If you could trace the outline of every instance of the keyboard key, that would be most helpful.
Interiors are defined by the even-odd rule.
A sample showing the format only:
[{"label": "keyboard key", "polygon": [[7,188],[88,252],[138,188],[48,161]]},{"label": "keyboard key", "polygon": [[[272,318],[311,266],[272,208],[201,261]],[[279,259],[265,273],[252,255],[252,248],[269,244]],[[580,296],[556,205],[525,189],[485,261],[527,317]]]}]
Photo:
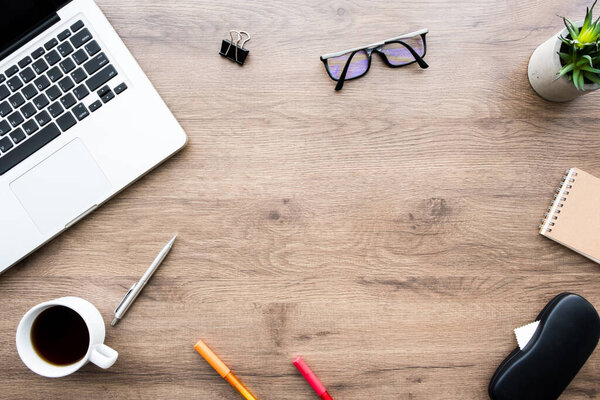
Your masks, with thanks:
[{"label": "keyboard key", "polygon": [[99,100],[98,100],[89,105],[89,110],[92,112],[96,111],[98,109],[102,106],[102,102]]},{"label": "keyboard key", "polygon": [[4,136],[6,134],[12,129],[10,125],[6,120],[2,120],[1,122],[0,120],[0,136]]},{"label": "keyboard key", "polygon": [[18,90],[23,86],[23,82],[21,80],[18,76],[14,76],[14,77],[8,80],[7,83],[8,87],[14,92]]},{"label": "keyboard key", "polygon": [[64,133],[66,131],[76,124],[76,120],[75,119],[71,113],[67,111],[66,113],[59,117],[56,121],[59,126]]},{"label": "keyboard key", "polygon": [[100,47],[96,41],[94,40],[90,42],[84,47],[90,56],[93,56],[100,51]]},{"label": "keyboard key", "polygon": [[34,83],[39,91],[41,91],[47,88],[50,84],[50,83],[46,76],[41,76],[35,80]]},{"label": "keyboard key", "polygon": [[76,102],[76,101],[73,95],[69,93],[65,95],[60,99],[60,100],[65,108],[68,109],[72,107]]},{"label": "keyboard key", "polygon": [[61,70],[56,66],[52,68],[46,73],[52,82],[55,82],[63,77],[63,74]]},{"label": "keyboard key", "polygon": [[60,131],[55,124],[50,124],[25,141],[19,146],[2,157],[0,157],[0,176],[12,168],[60,135]]},{"label": "keyboard key", "polygon": [[4,99],[10,95],[10,91],[9,90],[6,86],[7,85],[1,85],[0,88],[0,101]]},{"label": "keyboard key", "polygon": [[5,75],[8,77],[10,77],[17,73],[18,71],[18,67],[15,65],[13,65],[13,66],[9,68],[5,71]]},{"label": "keyboard key", "polygon": [[105,85],[97,91],[98,98],[103,96],[111,90],[109,86],[107,85]]},{"label": "keyboard key", "polygon": [[0,83],[4,82],[6,79],[4,75],[2,74],[0,74]]},{"label": "keyboard key", "polygon": [[37,111],[34,105],[30,102],[21,107],[21,112],[25,118],[29,118],[33,116]]},{"label": "keyboard key", "polygon": [[126,84],[124,82],[115,87],[114,91],[117,95],[121,93],[127,89],[128,88]]},{"label": "keyboard key", "polygon": [[114,92],[110,91],[103,96],[102,95],[101,101],[102,99],[103,103],[106,103],[113,99],[115,96]]},{"label": "keyboard key", "polygon": [[48,69],[49,67],[45,61],[43,60],[45,59],[39,59],[32,64],[33,68],[38,75],[42,73]]},{"label": "keyboard key", "polygon": [[13,126],[11,127],[15,127],[21,124],[24,120],[24,119],[20,112],[19,111],[15,111],[7,117],[8,122]]},{"label": "keyboard key", "polygon": [[87,79],[86,84],[91,91],[95,91],[99,87],[107,82],[118,74],[116,70],[112,65],[108,65],[89,79]]},{"label": "keyboard key", "polygon": [[37,131],[39,128],[36,123],[34,119],[32,119],[24,123],[22,127],[26,134],[29,135],[30,135]]},{"label": "keyboard key", "polygon": [[81,49],[76,52],[72,56],[76,63],[79,65],[86,61],[89,58],[86,52],[82,49]]},{"label": "keyboard key", "polygon": [[60,41],[64,41],[66,39],[71,36],[71,32],[67,29],[66,29],[57,36]]},{"label": "keyboard key", "polygon": [[56,46],[58,43],[58,41],[55,37],[44,44],[44,48],[47,50],[49,50]]},{"label": "keyboard key", "polygon": [[19,107],[23,104],[25,103],[25,99],[23,97],[20,93],[16,93],[8,99],[13,108],[15,108],[15,109]]},{"label": "keyboard key", "polygon": [[37,95],[38,92],[35,87],[34,84],[30,83],[22,89],[21,93],[23,94],[26,99],[30,99]]},{"label": "keyboard key", "polygon": [[61,58],[59,54],[56,50],[52,50],[51,52],[47,53],[44,57],[50,66],[52,66],[54,65],[61,60]]},{"label": "keyboard key", "polygon": [[32,52],[32,55],[33,59],[37,59],[42,56],[45,52],[46,51],[42,48],[44,47],[39,47],[39,48]]},{"label": "keyboard key", "polygon": [[33,101],[36,106],[39,109],[37,110],[41,110],[46,107],[49,103],[49,101],[46,96],[42,93],[36,97]]},{"label": "keyboard key", "polygon": [[27,56],[26,57],[19,61],[18,64],[21,69],[25,68],[28,64],[29,65],[32,61],[31,57]]},{"label": "keyboard key", "polygon": [[57,49],[62,56],[65,57],[72,53],[74,50],[70,43],[68,42],[64,42],[57,47]]},{"label": "keyboard key", "polygon": [[58,82],[59,85],[63,92],[67,92],[74,87],[74,84],[72,80],[67,76],[66,76]]},{"label": "keyboard key", "polygon": [[64,73],[68,73],[74,69],[76,68],[75,64],[71,58],[68,58],[64,60],[59,64]]},{"label": "keyboard key", "polygon": [[108,63],[108,60],[104,53],[100,53],[100,54],[96,56],[89,61],[84,64],[84,67],[89,76],[93,74]]},{"label": "keyboard key", "polygon": [[51,116],[55,118],[64,112],[64,108],[61,106],[60,102],[57,101],[49,106],[48,108],[48,112],[49,112]]},{"label": "keyboard key", "polygon": [[80,100],[86,97],[89,93],[88,89],[86,88],[84,84],[81,84],[73,90],[74,95],[76,96],[78,100]]},{"label": "keyboard key", "polygon": [[72,36],[70,40],[73,45],[76,49],[80,47],[91,39],[92,39],[92,35],[91,34],[87,28],[86,28]]},{"label": "keyboard key", "polygon": [[89,112],[83,103],[78,103],[72,110],[78,120],[80,121],[85,118],[89,115]]},{"label": "keyboard key", "polygon": [[43,126],[48,123],[51,119],[50,115],[44,110],[44,111],[39,112],[35,117],[35,119],[40,126]]},{"label": "keyboard key", "polygon": [[71,76],[76,83],[80,83],[81,82],[87,78],[87,75],[84,70],[80,67],[71,73]]},{"label": "keyboard key", "polygon": [[6,137],[0,140],[0,151],[3,153],[5,153],[13,147],[13,145],[9,137]]},{"label": "keyboard key", "polygon": [[21,128],[17,128],[11,132],[9,136],[11,137],[12,141],[16,144],[20,143],[22,140],[26,138],[26,136],[22,129]]},{"label": "keyboard key", "polygon": [[58,87],[57,85],[52,85],[46,92],[46,94],[51,101],[52,101],[59,98],[62,94],[62,93]]},{"label": "keyboard key", "polygon": [[70,27],[72,32],[76,32],[84,26],[84,25],[83,21],[80,20],[76,22]]},{"label": "keyboard key", "polygon": [[27,83],[33,80],[36,76],[35,72],[30,68],[32,67],[27,67],[27,68],[21,71],[20,74],[19,74],[24,83]]},{"label": "keyboard key", "polygon": [[3,117],[7,115],[12,111],[12,107],[10,105],[7,101],[3,101],[5,102],[0,103],[0,117]]}]

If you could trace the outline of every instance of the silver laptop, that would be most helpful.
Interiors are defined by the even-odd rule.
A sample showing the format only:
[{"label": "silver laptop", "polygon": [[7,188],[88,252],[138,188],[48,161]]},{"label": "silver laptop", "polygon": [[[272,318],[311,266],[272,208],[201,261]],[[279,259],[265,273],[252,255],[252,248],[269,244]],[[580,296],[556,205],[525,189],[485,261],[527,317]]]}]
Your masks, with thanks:
[{"label": "silver laptop", "polygon": [[0,273],[84,217],[100,205],[183,147],[188,138],[99,8],[92,0],[0,0],[2,14],[0,26]]}]

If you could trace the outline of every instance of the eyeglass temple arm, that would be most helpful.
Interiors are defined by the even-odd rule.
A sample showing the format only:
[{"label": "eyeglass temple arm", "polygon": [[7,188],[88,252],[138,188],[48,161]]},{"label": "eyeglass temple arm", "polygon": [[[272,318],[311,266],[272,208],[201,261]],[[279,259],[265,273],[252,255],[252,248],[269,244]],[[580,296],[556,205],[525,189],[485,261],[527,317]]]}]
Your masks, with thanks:
[{"label": "eyeglass temple arm", "polygon": [[359,50],[352,52],[345,65],[343,71],[338,80],[335,90],[338,91],[342,89],[349,67],[354,56]]},{"label": "eyeglass temple arm", "polygon": [[418,55],[414,49],[411,46],[406,43],[402,41],[398,41],[398,43],[399,43],[406,47],[415,59],[420,67],[424,69],[428,68],[429,66],[423,59],[422,57]]}]

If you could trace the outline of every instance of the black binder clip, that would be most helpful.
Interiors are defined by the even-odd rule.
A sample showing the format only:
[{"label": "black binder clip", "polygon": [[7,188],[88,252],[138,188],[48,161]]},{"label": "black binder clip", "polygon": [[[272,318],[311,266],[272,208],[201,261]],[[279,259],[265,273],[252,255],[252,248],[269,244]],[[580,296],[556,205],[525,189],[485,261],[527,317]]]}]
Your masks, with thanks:
[{"label": "black binder clip", "polygon": [[[238,31],[232,30],[229,32],[230,36],[230,40],[223,40],[222,42],[221,51],[218,53],[222,56],[243,66],[245,60],[249,53],[249,50],[243,48],[244,44],[248,42],[251,38],[247,32],[243,31]],[[234,43],[233,33],[237,34],[237,38]]]}]

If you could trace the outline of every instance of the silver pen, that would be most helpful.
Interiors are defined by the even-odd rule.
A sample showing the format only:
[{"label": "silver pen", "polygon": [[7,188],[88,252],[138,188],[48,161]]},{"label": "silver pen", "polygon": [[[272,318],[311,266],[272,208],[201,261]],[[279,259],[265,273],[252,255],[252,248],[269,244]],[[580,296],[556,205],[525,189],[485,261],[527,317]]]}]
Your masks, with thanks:
[{"label": "silver pen", "polygon": [[158,255],[144,274],[141,279],[130,288],[115,310],[114,312],[115,316],[111,323],[111,326],[115,326],[123,317],[154,273],[156,271],[171,249],[177,236],[176,234],[165,246]]}]

